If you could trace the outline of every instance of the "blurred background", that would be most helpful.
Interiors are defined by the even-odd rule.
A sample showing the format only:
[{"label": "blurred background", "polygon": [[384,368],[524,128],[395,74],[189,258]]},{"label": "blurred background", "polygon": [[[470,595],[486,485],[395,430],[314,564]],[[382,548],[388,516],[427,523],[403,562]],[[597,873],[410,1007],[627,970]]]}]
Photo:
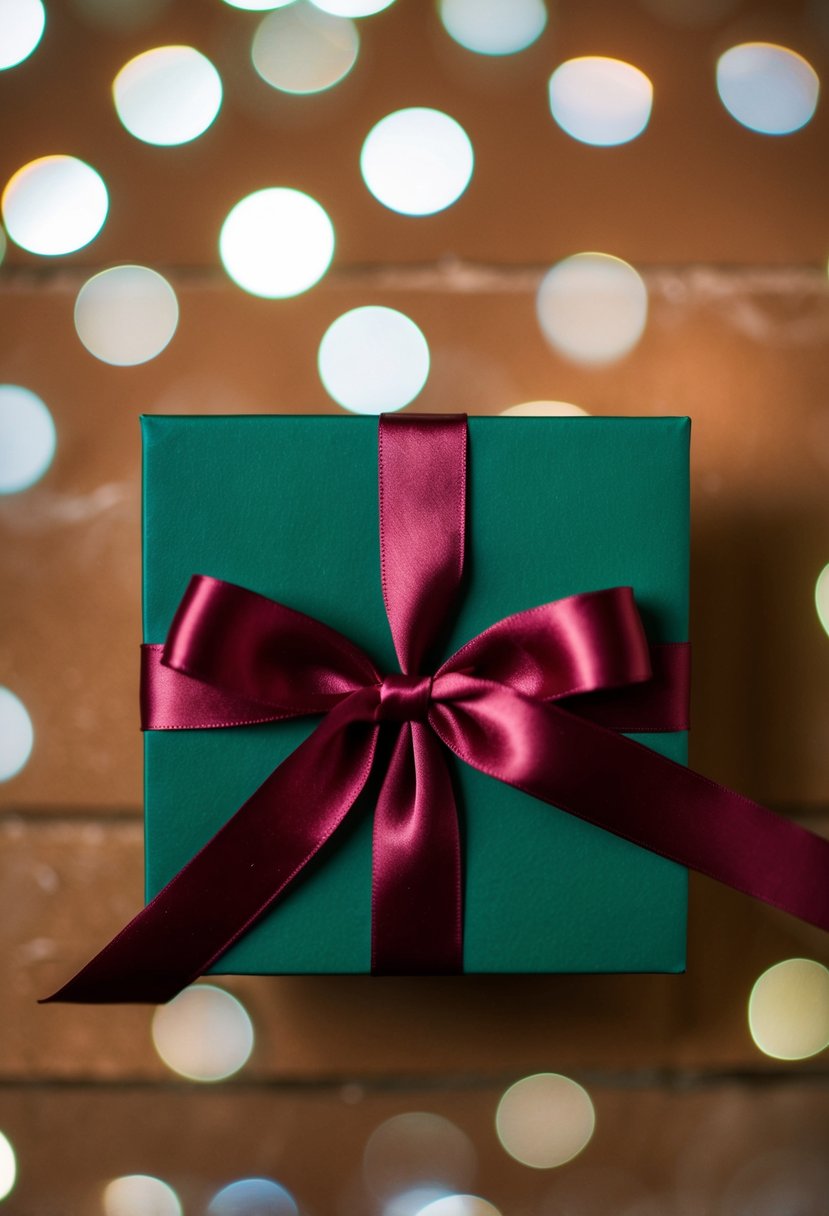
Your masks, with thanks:
[{"label": "blurred background", "polygon": [[139,620],[139,413],[450,411],[692,416],[694,766],[822,832],[829,830],[829,226],[828,3],[814,0],[154,0],[0,0],[0,186],[0,836],[0,1212],[46,1216],[822,1216],[829,1201],[829,943],[819,932],[694,876],[687,976],[229,979],[196,985],[163,1009],[36,1006],[136,910],[142,900],[141,745],[136,709]]}]

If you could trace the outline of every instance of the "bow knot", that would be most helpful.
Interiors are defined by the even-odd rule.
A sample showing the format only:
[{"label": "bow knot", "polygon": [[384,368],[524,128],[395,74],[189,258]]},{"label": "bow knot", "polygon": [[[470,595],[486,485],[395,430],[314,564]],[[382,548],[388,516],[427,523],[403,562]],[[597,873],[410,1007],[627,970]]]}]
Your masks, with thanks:
[{"label": "bow knot", "polygon": [[426,722],[433,684],[433,676],[418,677],[392,673],[386,676],[380,686],[380,700],[377,710],[377,720],[399,722]]}]

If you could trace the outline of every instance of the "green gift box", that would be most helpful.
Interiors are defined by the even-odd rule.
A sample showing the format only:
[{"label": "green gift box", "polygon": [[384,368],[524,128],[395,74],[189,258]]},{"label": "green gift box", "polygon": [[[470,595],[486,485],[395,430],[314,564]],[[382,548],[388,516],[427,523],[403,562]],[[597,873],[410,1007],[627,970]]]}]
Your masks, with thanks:
[{"label": "green gift box", "polygon": [[[381,593],[378,545],[377,422],[375,418],[296,416],[144,416],[143,621],[145,643],[162,643],[191,575],[199,573],[242,585],[319,619],[358,643],[384,672],[398,670]],[[446,646],[446,655],[502,617],[576,592],[631,585],[651,643],[687,640],[689,419],[683,418],[469,418],[468,562],[464,592]],[[685,965],[687,873],[682,867],[451,760],[460,805],[464,880],[464,970],[468,972],[541,972],[682,971]],[[148,731],[145,735],[146,892],[153,897],[317,724],[304,718],[228,729]],[[371,815],[351,815],[309,871],[211,970],[220,973],[368,973],[371,959]],[[685,731],[631,736],[674,760],[686,762]]]}]

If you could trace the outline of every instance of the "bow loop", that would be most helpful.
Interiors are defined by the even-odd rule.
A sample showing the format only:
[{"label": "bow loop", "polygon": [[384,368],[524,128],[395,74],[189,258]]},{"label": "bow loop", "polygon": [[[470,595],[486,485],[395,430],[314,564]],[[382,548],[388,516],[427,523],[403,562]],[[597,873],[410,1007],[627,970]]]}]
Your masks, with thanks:
[{"label": "bow loop", "polygon": [[209,576],[194,575],[175,614],[160,662],[178,673],[192,676],[229,697],[278,710],[281,717],[325,712],[355,690],[379,682],[380,676],[371,660],[350,640],[322,622],[249,590]]},{"label": "bow loop", "polygon": [[461,673],[507,685],[536,700],[552,700],[644,682],[651,678],[652,672],[649,647],[631,588],[622,586],[570,596],[502,619],[468,642],[444,663],[438,674]]}]

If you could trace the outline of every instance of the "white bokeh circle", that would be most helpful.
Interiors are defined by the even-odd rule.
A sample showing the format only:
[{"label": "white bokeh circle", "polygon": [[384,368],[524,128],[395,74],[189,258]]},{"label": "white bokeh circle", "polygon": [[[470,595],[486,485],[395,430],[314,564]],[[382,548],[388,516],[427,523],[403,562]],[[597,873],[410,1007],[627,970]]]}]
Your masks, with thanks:
[{"label": "white bokeh circle", "polygon": [[46,14],[42,0],[0,0],[0,70],[11,68],[26,60],[39,45],[45,28]]},{"label": "white bokeh circle", "polygon": [[725,52],[718,59],[716,70],[717,91],[725,108],[743,126],[763,134],[780,135],[792,133],[807,124],[815,114],[820,88],[819,76],[805,58],[789,48],[764,42],[738,44]]},{"label": "white bokeh circle", "polygon": [[304,0],[300,0],[290,6],[270,13],[259,24],[252,43],[251,54],[253,65],[260,77],[273,88],[291,94],[312,94],[330,89],[347,75],[356,62],[360,43],[357,28],[352,21],[323,11]]},{"label": "white bokeh circle", "polygon": [[333,226],[325,210],[309,195],[291,188],[273,187],[251,193],[234,206],[223,223],[219,241],[220,256],[226,272],[244,290],[264,298],[286,298],[302,293],[315,284],[327,271],[334,253],[335,237]]},{"label": "white bokeh circle", "polygon": [[17,1173],[16,1155],[11,1143],[5,1134],[0,1130],[0,1202],[14,1189]]},{"label": "white bokeh circle", "polygon": [[142,266],[126,265],[111,268],[92,276],[81,288],[75,302],[74,321],[77,335],[88,351],[101,361],[120,366],[132,366],[151,360],[163,351],[172,339],[178,325],[179,309],[176,294],[167,280],[156,271]]},{"label": "white bokeh circle", "polygon": [[70,253],[85,246],[97,236],[105,221],[108,210],[108,194],[103,181],[95,169],[80,159],[65,155],[49,155],[28,163],[16,172],[8,182],[2,196],[2,216],[8,236],[22,248],[39,255],[56,256]]},{"label": "white bokeh circle", "polygon": [[152,1039],[158,1055],[171,1070],[192,1080],[210,1082],[223,1080],[239,1071],[250,1057],[254,1040],[252,1023],[243,1005],[231,993],[209,984],[197,984],[187,988],[168,1003],[157,1008],[152,1020]]},{"label": "white bokeh circle", "polygon": [[598,146],[611,146],[628,142],[641,134],[650,119],[654,90],[649,79],[641,70],[626,62],[607,57],[587,56],[565,61],[553,72],[549,82],[549,104],[554,119],[565,132],[579,141]]},{"label": "white bokeh circle", "polygon": [[474,151],[469,137],[457,121],[441,111],[423,107],[414,107],[396,111],[381,119],[370,131],[363,144],[360,160],[361,173],[367,187],[377,200],[393,211],[412,216],[430,215],[449,207],[464,193],[471,179],[474,166]]},{"label": "white bokeh circle", "polygon": [[420,393],[428,377],[430,365],[429,347],[421,330],[408,316],[394,309],[378,306],[366,306],[351,310],[337,318],[327,330],[320,344],[318,359],[319,374],[326,390],[341,406],[355,413],[372,415],[404,408]]},{"label": "white bokeh circle", "polygon": [[626,261],[606,254],[589,252],[574,255],[559,262],[548,271],[539,286],[536,303],[538,319],[545,337],[558,352],[574,362],[586,365],[599,365],[611,362],[625,355],[638,343],[646,326],[648,310],[648,293],[641,276]]},{"label": "white bokeh circle", "polygon": [[0,782],[9,780],[17,775],[25,766],[31,754],[34,738],[33,726],[26,708],[20,699],[8,688],[0,687]]},{"label": "white bokeh circle", "polygon": [[566,1163],[582,1152],[592,1137],[595,1125],[595,1113],[591,1099],[584,1088],[569,1078],[559,1074],[543,1073],[526,1077],[516,1082],[505,1091],[498,1105],[496,1116],[496,1131],[503,1148],[515,1159],[532,1168],[545,1169],[557,1167]]},{"label": "white bokeh circle", "polygon": [[439,0],[439,14],[443,25],[449,35],[462,46],[475,53],[494,56],[510,55],[526,49],[538,39],[546,27],[548,16],[544,0]]},{"label": "white bokeh circle", "polygon": [[56,429],[50,410],[39,396],[22,385],[0,384],[0,495],[19,492],[28,488],[40,479],[50,466],[56,447]]},{"label": "white bokeh circle", "polygon": [[221,79],[214,65],[199,51],[188,45],[170,45],[153,48],[137,55],[123,66],[113,81],[113,98],[117,114],[124,127],[137,139],[156,146],[173,146],[189,142],[203,134],[214,121],[221,107],[223,92]]},{"label": "white bokeh circle", "polygon": [[360,18],[374,15],[388,8],[393,4],[395,0],[311,0],[315,7],[330,14],[350,18]]}]

